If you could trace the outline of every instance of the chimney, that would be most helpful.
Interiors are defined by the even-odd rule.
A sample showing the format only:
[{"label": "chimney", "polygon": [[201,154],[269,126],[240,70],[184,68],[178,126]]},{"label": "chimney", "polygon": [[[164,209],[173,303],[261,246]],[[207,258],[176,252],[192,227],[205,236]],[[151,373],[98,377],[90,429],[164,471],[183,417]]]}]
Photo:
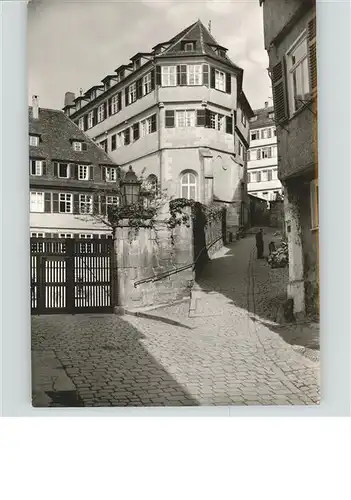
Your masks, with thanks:
[{"label": "chimney", "polygon": [[266,102],[265,103],[265,108],[267,109],[268,108],[268,104],[270,103]]},{"label": "chimney", "polygon": [[67,106],[74,105],[75,94],[72,92],[67,92],[66,91],[64,100],[64,104],[65,108]]},{"label": "chimney", "polygon": [[38,119],[39,117],[39,103],[38,96],[34,95],[32,97],[32,115],[33,119]]}]

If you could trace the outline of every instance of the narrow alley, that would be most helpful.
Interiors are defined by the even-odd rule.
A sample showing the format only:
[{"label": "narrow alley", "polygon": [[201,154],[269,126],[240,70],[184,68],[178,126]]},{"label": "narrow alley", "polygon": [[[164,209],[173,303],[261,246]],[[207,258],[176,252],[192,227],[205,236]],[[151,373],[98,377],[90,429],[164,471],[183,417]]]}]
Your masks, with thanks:
[{"label": "narrow alley", "polygon": [[[279,325],[279,312],[284,301],[288,269],[270,269],[265,260],[256,260],[254,236],[249,236],[221,249],[207,265],[194,289],[191,302],[187,301],[171,306],[143,312],[129,312],[123,316],[106,315],[54,316],[32,317],[33,406],[183,406],[206,405],[290,405],[319,403],[318,325]],[[274,237],[272,232],[265,237],[266,252],[268,243]]]}]

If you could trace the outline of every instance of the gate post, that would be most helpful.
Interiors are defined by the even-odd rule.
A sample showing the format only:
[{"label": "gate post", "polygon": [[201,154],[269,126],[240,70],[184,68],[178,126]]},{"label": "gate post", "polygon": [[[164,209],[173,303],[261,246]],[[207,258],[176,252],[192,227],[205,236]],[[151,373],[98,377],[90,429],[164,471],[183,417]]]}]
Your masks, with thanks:
[{"label": "gate post", "polygon": [[74,239],[66,239],[65,243],[66,245],[66,255],[65,259],[66,261],[66,305],[67,313],[74,314],[75,306],[74,299],[75,301],[75,291],[74,268],[74,253],[75,243],[76,243]]}]

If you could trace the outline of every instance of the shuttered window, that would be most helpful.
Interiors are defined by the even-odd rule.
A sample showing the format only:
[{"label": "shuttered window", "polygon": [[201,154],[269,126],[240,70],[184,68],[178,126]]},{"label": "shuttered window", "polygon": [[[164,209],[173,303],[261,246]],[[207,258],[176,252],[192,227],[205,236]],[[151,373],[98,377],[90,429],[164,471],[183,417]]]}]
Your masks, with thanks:
[{"label": "shuttered window", "polygon": [[168,128],[174,127],[175,125],[175,115],[174,110],[166,110],[165,115],[165,126]]},{"label": "shuttered window", "polygon": [[233,134],[233,120],[231,116],[226,116],[226,133]]},{"label": "shuttered window", "polygon": [[286,58],[287,64],[287,71],[289,86],[288,84],[289,96],[289,102],[290,114],[294,114],[298,110],[308,101],[310,92],[308,61],[308,46],[306,34],[305,32],[297,41],[288,53]]},{"label": "shuttered window", "polygon": [[285,65],[284,58],[273,67],[272,72],[272,85],[274,106],[275,110],[276,120],[279,123],[286,121],[288,118],[287,95],[285,69]]},{"label": "shuttered window", "polygon": [[317,65],[316,42],[316,17],[309,21],[308,26],[308,55],[309,67],[310,89],[312,94],[317,91]]}]

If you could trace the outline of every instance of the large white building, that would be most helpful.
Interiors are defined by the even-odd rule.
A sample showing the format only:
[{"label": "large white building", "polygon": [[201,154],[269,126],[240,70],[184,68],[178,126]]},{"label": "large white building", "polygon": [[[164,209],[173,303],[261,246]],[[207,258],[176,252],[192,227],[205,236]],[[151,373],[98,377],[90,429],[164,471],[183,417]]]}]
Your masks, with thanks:
[{"label": "large white building", "polygon": [[278,178],[278,166],[277,143],[276,130],[273,107],[268,107],[268,103],[265,103],[265,107],[254,111],[254,115],[250,120],[250,145],[248,153],[247,165],[248,185],[248,193],[270,201],[275,200],[278,195],[283,195],[283,190],[282,185]]},{"label": "large white building", "polygon": [[66,94],[65,112],[88,136],[95,140],[125,172],[131,165],[137,176],[141,175],[158,189],[167,191],[169,198],[189,198],[205,203],[219,202],[227,207],[227,229],[235,233],[236,228],[247,223],[246,154],[249,144],[249,120],[253,113],[242,89],[243,70],[231,61],[227,54],[227,49],[219,44],[199,20],[171,39],[159,43],[149,52],[140,52],[132,57],[129,64],[119,66],[114,73],[106,76],[99,85],[94,86],[78,97]]}]

